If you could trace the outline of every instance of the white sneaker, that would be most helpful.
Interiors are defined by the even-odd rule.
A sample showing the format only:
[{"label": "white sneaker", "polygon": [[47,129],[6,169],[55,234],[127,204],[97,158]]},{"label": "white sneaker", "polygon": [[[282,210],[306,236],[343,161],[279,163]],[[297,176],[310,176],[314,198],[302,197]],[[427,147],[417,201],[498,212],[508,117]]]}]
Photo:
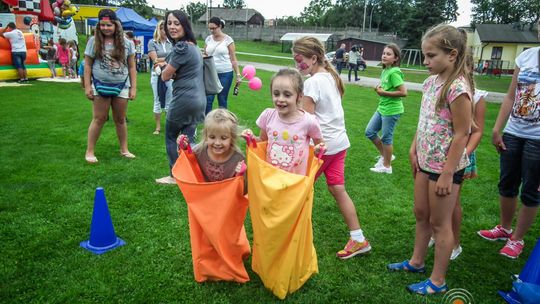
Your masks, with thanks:
[{"label": "white sneaker", "polygon": [[161,184],[176,184],[176,182],[174,178],[170,176],[166,176],[155,180],[156,183]]},{"label": "white sneaker", "polygon": [[455,260],[462,252],[462,248],[460,244],[458,247],[453,249],[452,252],[450,259],[451,260]]},{"label": "white sneaker", "polygon": [[[382,155],[380,155],[376,157],[377,161],[375,165],[373,166],[375,167],[379,167],[383,166],[384,158],[383,159]],[[391,160],[392,161],[394,161],[396,157],[394,156],[396,155],[392,155]]]},{"label": "white sneaker", "polygon": [[380,173],[392,174],[392,167],[387,167],[381,166],[379,167],[374,167],[369,169],[373,172]]},{"label": "white sneaker", "polygon": [[434,246],[435,244],[435,239],[432,237],[431,237],[428,244],[428,248],[430,248]]}]

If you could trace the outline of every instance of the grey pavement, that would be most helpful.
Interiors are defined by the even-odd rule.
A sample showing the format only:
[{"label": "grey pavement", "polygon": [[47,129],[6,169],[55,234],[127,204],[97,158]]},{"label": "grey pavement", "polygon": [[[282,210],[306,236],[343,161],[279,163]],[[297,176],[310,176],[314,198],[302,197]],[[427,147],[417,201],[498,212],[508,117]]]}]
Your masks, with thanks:
[{"label": "grey pavement", "polygon": [[[361,76],[363,74],[359,71],[360,80],[355,82],[349,82],[347,74],[341,74],[342,81],[347,84],[357,85],[365,87],[376,87],[379,83],[380,80],[377,78]],[[253,65],[255,68],[273,72],[277,72],[279,70],[287,67],[285,66],[276,65],[264,63],[249,62],[239,61],[239,65]],[[489,92],[486,101],[492,103],[502,103],[503,99],[506,94],[497,92]],[[406,86],[408,90],[418,91],[422,91],[422,83],[405,82],[405,86]],[[377,61],[367,61],[367,66],[376,66],[380,63]],[[287,57],[281,57],[284,58],[290,59]],[[406,71],[406,68],[401,68]],[[292,67],[292,61],[291,64]]]}]

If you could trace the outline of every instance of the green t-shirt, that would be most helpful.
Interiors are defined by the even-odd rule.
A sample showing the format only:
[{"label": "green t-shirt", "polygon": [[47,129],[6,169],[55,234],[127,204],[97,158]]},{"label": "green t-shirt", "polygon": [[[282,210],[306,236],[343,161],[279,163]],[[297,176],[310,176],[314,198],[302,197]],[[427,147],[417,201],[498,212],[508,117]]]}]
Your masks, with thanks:
[{"label": "green t-shirt", "polygon": [[[380,84],[383,90],[392,92],[397,90],[400,85],[404,84],[404,76],[399,67],[392,67],[384,69],[383,70],[380,78],[381,84]],[[385,116],[392,115],[400,114],[404,112],[404,108],[401,97],[397,97],[379,96],[379,105],[377,110],[380,114]]]}]

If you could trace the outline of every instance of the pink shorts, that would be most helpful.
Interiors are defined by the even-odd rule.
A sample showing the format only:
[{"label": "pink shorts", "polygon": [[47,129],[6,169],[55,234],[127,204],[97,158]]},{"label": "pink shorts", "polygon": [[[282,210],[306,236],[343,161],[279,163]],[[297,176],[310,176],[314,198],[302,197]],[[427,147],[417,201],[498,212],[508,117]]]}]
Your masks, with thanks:
[{"label": "pink shorts", "polygon": [[344,172],[344,167],[347,150],[344,150],[334,155],[325,155],[321,158],[324,162],[322,166],[319,170],[316,175],[316,179],[324,172],[326,179],[327,185],[345,185]]}]

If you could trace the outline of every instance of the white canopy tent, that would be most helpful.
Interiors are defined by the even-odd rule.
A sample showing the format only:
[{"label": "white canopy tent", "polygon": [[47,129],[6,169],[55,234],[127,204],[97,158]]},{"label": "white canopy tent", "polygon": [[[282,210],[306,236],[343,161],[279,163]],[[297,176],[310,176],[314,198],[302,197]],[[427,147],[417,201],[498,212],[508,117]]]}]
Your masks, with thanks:
[{"label": "white canopy tent", "polygon": [[314,37],[318,39],[324,44],[328,52],[330,46],[333,50],[334,39],[330,38],[335,35],[334,34],[312,33],[287,33],[281,37],[280,40],[282,43],[282,52],[284,52],[284,47],[285,43],[290,44],[296,40],[303,37],[309,36]]}]

